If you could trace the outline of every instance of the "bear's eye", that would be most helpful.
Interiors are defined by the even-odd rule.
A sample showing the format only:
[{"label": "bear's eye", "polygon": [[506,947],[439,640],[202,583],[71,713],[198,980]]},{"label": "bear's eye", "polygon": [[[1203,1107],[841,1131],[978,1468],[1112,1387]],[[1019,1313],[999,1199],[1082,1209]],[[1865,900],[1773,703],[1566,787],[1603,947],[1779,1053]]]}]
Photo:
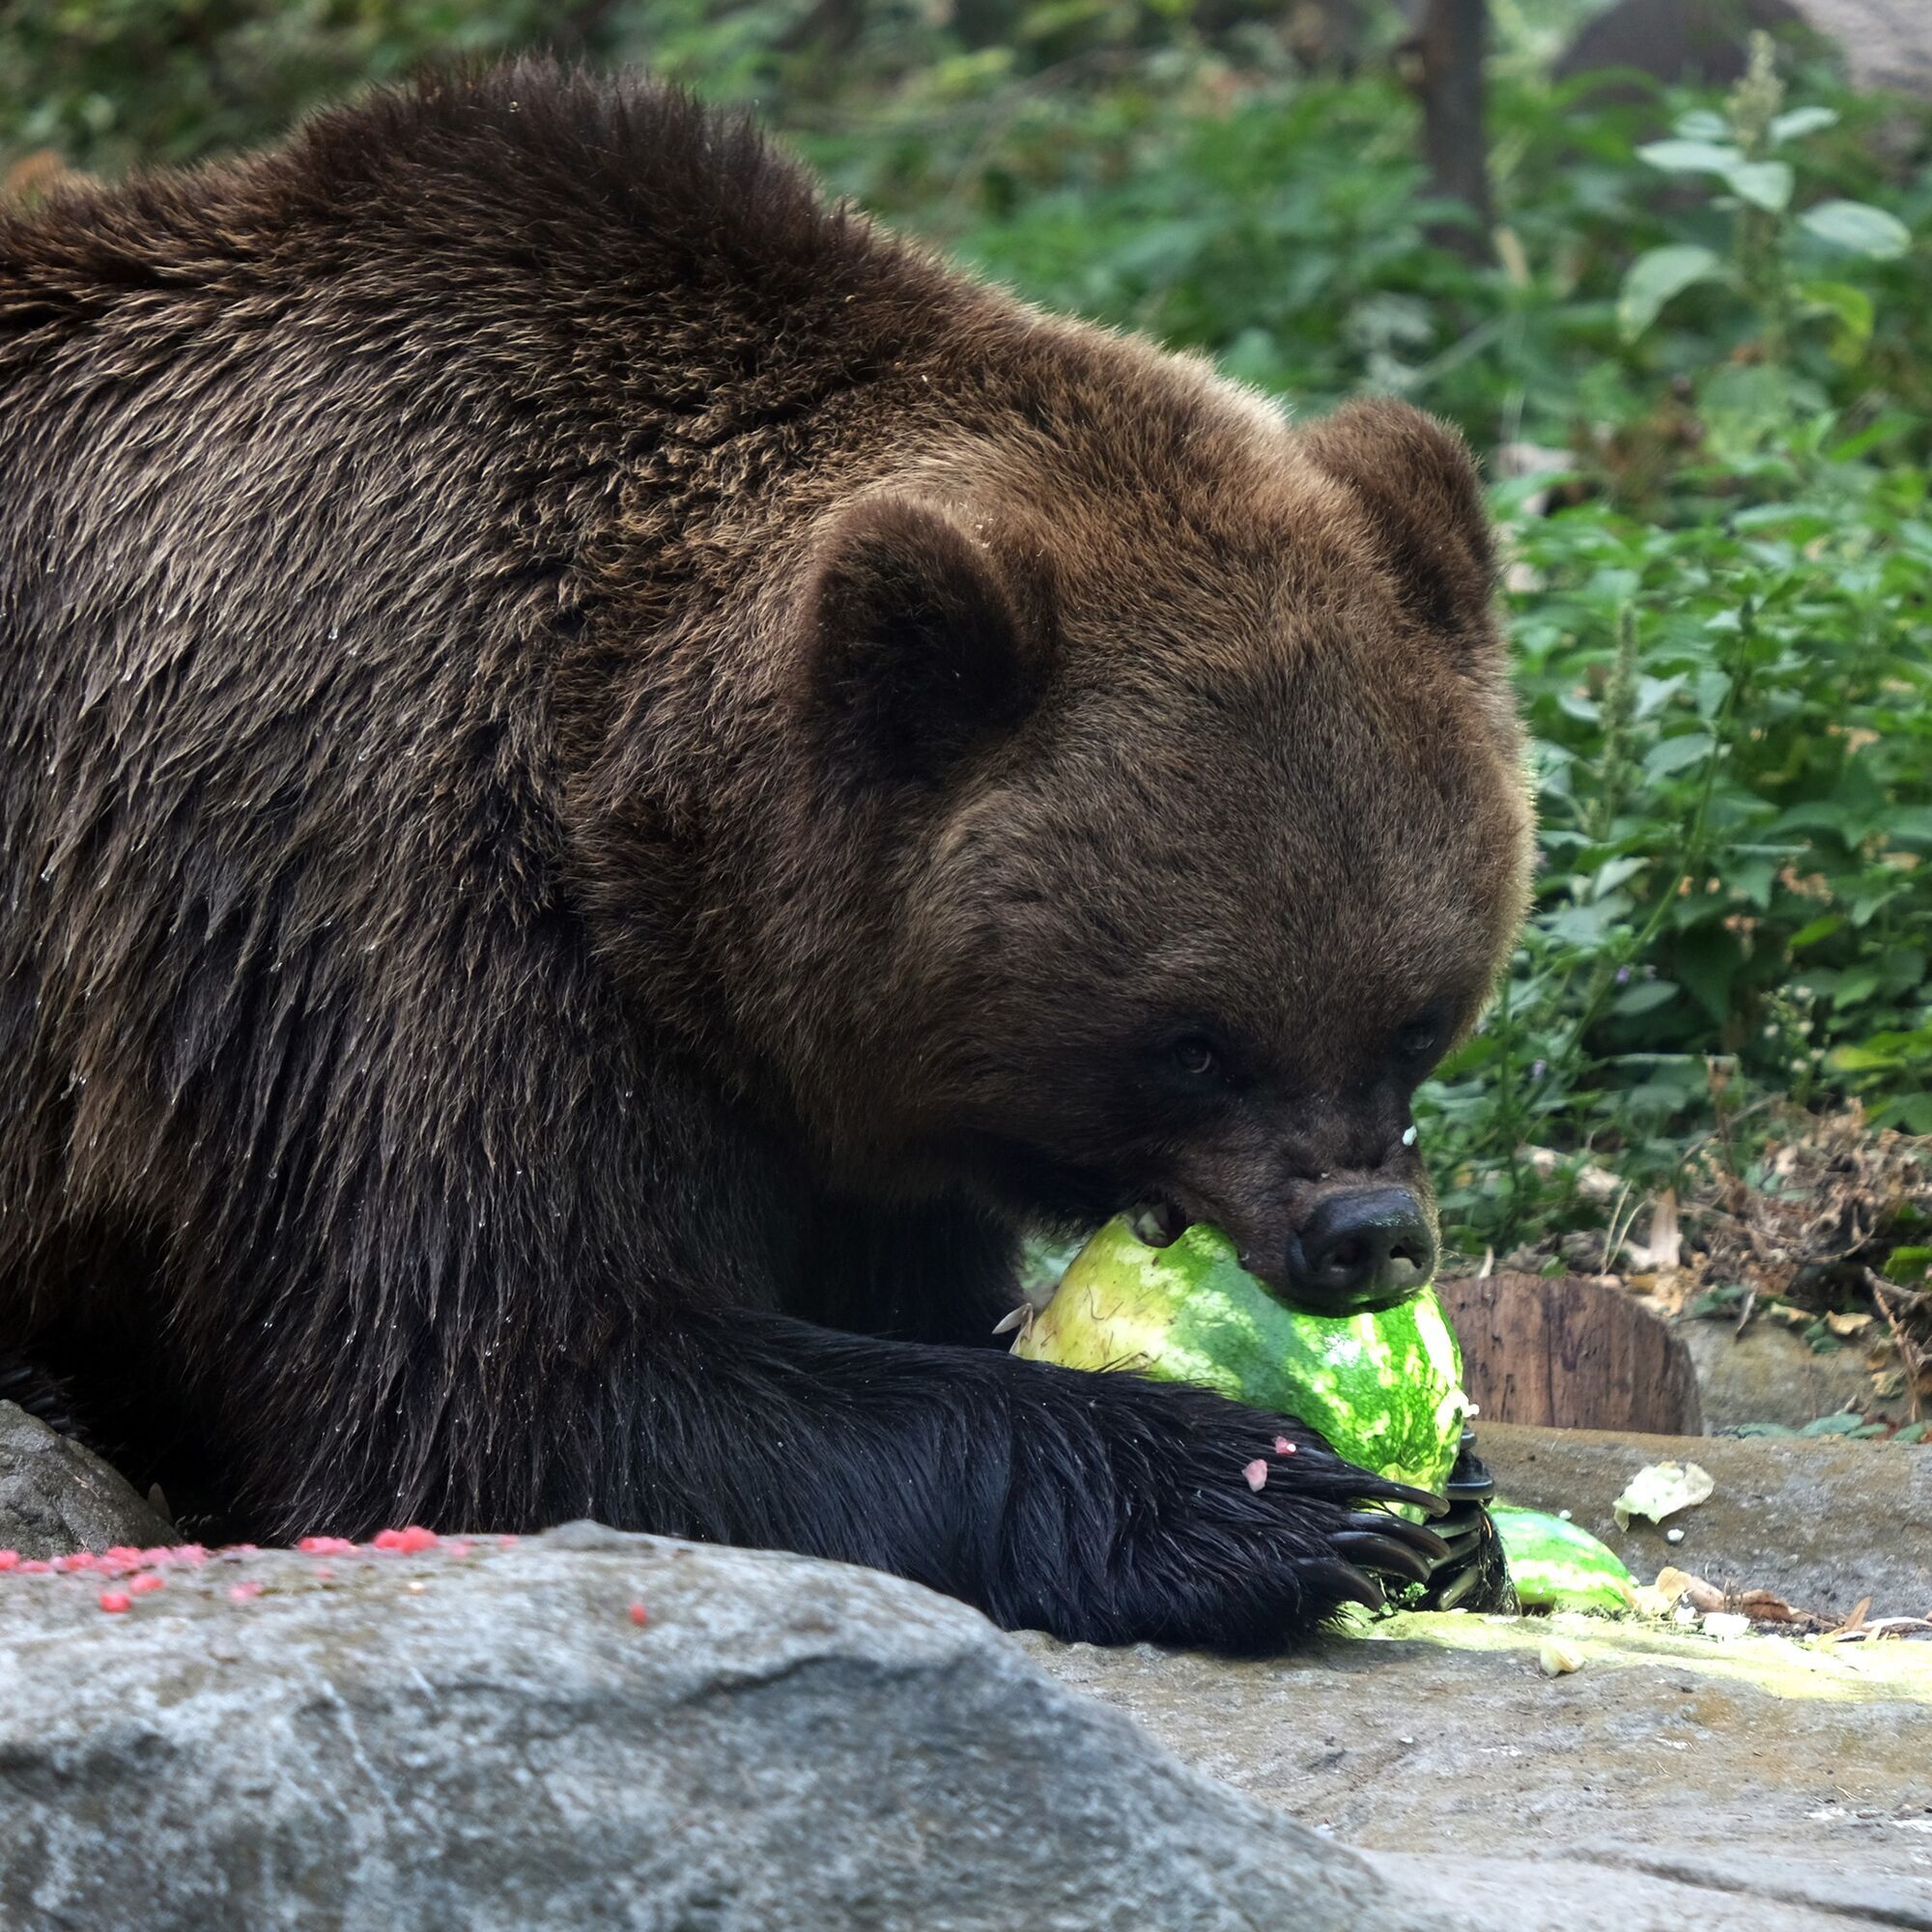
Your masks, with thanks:
[{"label": "bear's eye", "polygon": [[1169,1049],[1172,1061],[1180,1071],[1192,1078],[1203,1079],[1220,1071],[1221,1062],[1219,1052],[1211,1041],[1199,1035],[1189,1035],[1176,1040]]},{"label": "bear's eye", "polygon": [[1398,1051],[1405,1060],[1420,1062],[1434,1055],[1437,1041],[1436,1030],[1431,1024],[1419,1023],[1405,1028],[1398,1037]]},{"label": "bear's eye", "polygon": [[1428,1067],[1439,1057],[1451,1030],[1450,1020],[1438,1009],[1433,1009],[1415,1017],[1398,1031],[1393,1044],[1399,1061],[1411,1067]]}]

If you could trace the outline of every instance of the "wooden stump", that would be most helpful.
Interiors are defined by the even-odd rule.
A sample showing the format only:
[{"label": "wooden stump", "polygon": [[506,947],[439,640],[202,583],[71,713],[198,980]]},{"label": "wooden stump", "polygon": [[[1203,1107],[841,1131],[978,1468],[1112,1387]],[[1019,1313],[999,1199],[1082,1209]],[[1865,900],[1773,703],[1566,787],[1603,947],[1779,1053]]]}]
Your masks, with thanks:
[{"label": "wooden stump", "polygon": [[1694,1369],[1688,1349],[1672,1329],[1615,1287],[1577,1278],[1501,1273],[1483,1278],[1454,1278],[1437,1283],[1439,1295],[1464,1353],[1464,1385],[1482,1419],[1552,1427],[1694,1435],[1703,1428]]}]

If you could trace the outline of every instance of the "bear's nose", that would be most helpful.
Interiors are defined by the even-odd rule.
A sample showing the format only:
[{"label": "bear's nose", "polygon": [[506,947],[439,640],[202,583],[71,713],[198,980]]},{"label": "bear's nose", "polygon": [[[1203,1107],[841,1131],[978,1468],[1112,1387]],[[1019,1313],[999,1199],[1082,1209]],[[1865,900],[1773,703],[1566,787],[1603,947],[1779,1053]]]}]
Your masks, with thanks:
[{"label": "bear's nose", "polygon": [[1286,1271],[1289,1299],[1316,1314],[1342,1316],[1393,1305],[1419,1292],[1432,1275],[1436,1258],[1434,1231],[1416,1196],[1401,1186],[1376,1185],[1337,1190],[1324,1196],[1290,1241]]}]

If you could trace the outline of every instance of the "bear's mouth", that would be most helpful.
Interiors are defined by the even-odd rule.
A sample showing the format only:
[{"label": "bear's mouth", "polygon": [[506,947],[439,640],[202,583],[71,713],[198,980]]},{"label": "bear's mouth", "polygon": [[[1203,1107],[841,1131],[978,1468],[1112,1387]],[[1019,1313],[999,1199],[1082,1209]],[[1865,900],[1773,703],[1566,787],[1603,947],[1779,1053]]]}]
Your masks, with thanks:
[{"label": "bear's mouth", "polygon": [[1136,1239],[1151,1248],[1165,1248],[1172,1245],[1191,1224],[1192,1218],[1176,1203],[1170,1200],[1157,1199],[1140,1205],[1129,1211],[1130,1228]]}]

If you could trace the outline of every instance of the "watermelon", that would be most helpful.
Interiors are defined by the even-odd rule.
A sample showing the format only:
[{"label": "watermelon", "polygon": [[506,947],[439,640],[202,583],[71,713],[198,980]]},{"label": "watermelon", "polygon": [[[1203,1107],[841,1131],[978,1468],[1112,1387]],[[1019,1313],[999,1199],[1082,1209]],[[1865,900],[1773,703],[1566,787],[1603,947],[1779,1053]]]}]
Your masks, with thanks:
[{"label": "watermelon", "polygon": [[1491,1509],[1522,1606],[1577,1611],[1622,1610],[1633,1606],[1634,1586],[1630,1572],[1614,1552],[1590,1533],[1558,1517],[1497,1501]]},{"label": "watermelon", "polygon": [[1195,1223],[1167,1247],[1140,1242],[1125,1218],[1116,1218],[1095,1234],[1068,1266],[1050,1301],[1023,1326],[1013,1347],[1016,1354],[1089,1370],[1128,1369],[1158,1378],[1194,1382],[1255,1406],[1293,1416],[1321,1434],[1343,1458],[1398,1481],[1440,1494],[1455,1462],[1468,1404],[1461,1388],[1461,1350],[1432,1289],[1387,1311],[1336,1319],[1293,1310],[1240,1266],[1231,1239],[1212,1226]]}]

